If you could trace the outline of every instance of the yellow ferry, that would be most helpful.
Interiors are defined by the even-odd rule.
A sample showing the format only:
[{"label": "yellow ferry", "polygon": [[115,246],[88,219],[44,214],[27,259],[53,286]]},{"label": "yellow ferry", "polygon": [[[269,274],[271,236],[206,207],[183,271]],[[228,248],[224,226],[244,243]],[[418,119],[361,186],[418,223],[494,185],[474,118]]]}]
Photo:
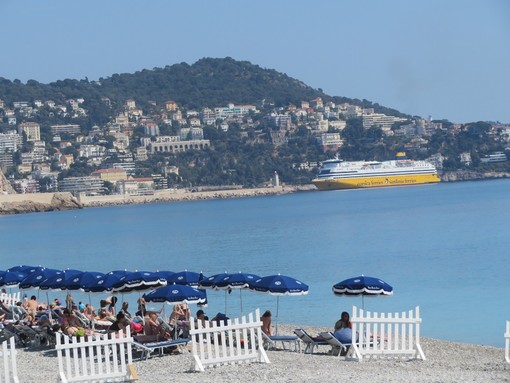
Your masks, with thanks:
[{"label": "yellow ferry", "polygon": [[350,189],[423,184],[440,182],[440,178],[435,167],[431,163],[424,161],[417,161],[405,159],[405,153],[397,153],[397,160],[383,161],[356,161],[348,162],[337,159],[333,159],[324,161],[320,169],[319,174],[316,179],[312,180],[313,184],[320,190]]}]

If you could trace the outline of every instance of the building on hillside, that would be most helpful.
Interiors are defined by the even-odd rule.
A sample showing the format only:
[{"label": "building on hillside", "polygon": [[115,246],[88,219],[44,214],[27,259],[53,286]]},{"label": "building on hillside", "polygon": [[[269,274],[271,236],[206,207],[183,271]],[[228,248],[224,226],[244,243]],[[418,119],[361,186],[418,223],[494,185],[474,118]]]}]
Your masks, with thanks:
[{"label": "building on hillside", "polygon": [[116,189],[119,194],[128,195],[154,195],[154,180],[150,177],[145,178],[132,178],[118,181],[116,185]]},{"label": "building on hillside", "polygon": [[69,177],[65,178],[58,183],[58,190],[62,192],[69,192],[75,195],[81,194],[82,193],[86,195],[95,195],[102,194],[105,189],[104,185],[104,181],[97,177],[87,176],[89,177]]},{"label": "building on hillside", "polygon": [[219,107],[214,109],[215,114],[217,118],[222,119],[230,118],[235,117],[241,117],[249,113],[250,111],[257,112],[256,106],[250,105],[240,105],[228,104],[228,107]]},{"label": "building on hillside", "polygon": [[148,152],[146,147],[142,146],[143,147],[137,147],[135,152],[134,155],[134,159],[137,161],[146,161],[148,158]]},{"label": "building on hillside", "polygon": [[13,153],[19,150],[23,143],[22,135],[19,134],[12,130],[6,133],[0,133],[0,153],[4,153],[9,152]]},{"label": "building on hillside", "polygon": [[363,114],[363,127],[365,128],[376,127],[380,127],[384,131],[390,131],[394,123],[399,122],[406,121],[406,119],[393,116],[388,116],[384,114],[376,113],[370,114]]},{"label": "building on hillside", "polygon": [[58,134],[58,135],[66,133],[67,134],[79,134],[81,130],[80,125],[76,124],[64,124],[60,125],[51,125],[50,127],[52,134]]},{"label": "building on hillside", "polygon": [[131,99],[127,99],[124,104],[124,108],[130,110],[130,109],[134,109],[136,108],[136,104],[135,100]]},{"label": "building on hillside", "polygon": [[41,138],[40,133],[40,126],[38,123],[32,122],[23,122],[19,124],[18,129],[18,133],[20,134],[25,133],[26,137],[27,137],[27,141],[40,141]]},{"label": "building on hillside", "polygon": [[165,109],[168,111],[176,111],[180,108],[178,108],[178,104],[174,101],[166,101],[165,104]]},{"label": "building on hillside", "polygon": [[346,126],[346,121],[342,120],[329,120],[329,127],[330,127],[339,131],[342,131]]},{"label": "building on hillside", "polygon": [[91,177],[95,177],[101,179],[102,181],[106,181],[110,182],[114,184],[118,182],[119,181],[127,179],[127,174],[125,170],[124,169],[116,168],[110,168],[106,169],[101,169],[94,171],[91,175]]},{"label": "building on hillside", "polygon": [[339,133],[322,133],[317,138],[318,143],[321,145],[323,152],[337,152],[339,148],[340,149],[343,144],[343,140],[341,138]]},{"label": "building on hillside", "polygon": [[181,141],[179,136],[157,136],[155,142],[150,141],[149,148],[151,154],[158,153],[169,153],[182,152],[190,150],[202,150],[210,147],[210,140],[195,140]]}]

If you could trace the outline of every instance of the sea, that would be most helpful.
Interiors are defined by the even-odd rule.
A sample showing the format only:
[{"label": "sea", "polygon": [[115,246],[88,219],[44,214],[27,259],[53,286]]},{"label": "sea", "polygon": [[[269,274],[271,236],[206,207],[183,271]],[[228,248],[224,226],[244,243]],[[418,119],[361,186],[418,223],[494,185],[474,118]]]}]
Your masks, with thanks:
[{"label": "sea", "polygon": [[[293,277],[309,285],[308,295],[278,297],[246,290],[232,291],[229,295],[223,291],[208,291],[208,306],[204,309],[210,318],[220,311],[232,318],[251,313],[257,308],[273,311],[273,324],[283,323],[332,327],[343,311],[352,312],[353,305],[369,311],[391,313],[407,311],[419,306],[422,319],[421,335],[440,339],[503,347],[506,320],[510,320],[510,267],[509,260],[510,238],[510,180],[490,180],[361,190],[300,192],[292,194],[247,198],[104,207],[69,211],[0,216],[0,269],[21,265],[39,265],[52,268],[107,272],[120,269],[151,271],[161,270],[201,272],[207,276],[225,272],[247,272],[262,276],[280,274]],[[342,280],[361,275],[380,278],[394,287],[393,296],[363,299],[334,296],[332,286]],[[36,294],[40,301],[66,297],[64,292],[24,291],[29,295]],[[75,300],[90,302],[96,307],[105,294],[75,293]],[[129,293],[119,298],[129,302],[135,312],[138,293]],[[158,304],[151,307],[170,314],[171,306]]]}]

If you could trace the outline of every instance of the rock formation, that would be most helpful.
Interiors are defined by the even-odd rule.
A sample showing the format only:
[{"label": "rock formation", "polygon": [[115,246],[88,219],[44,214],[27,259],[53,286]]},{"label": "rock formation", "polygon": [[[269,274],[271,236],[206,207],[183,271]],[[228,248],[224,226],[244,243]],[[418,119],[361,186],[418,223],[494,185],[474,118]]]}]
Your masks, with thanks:
[{"label": "rock formation", "polygon": [[[54,193],[49,203],[35,200],[33,195],[28,194],[22,197],[18,194],[16,200],[9,199],[8,196],[0,197],[0,214],[6,215],[7,214],[15,214],[37,212],[58,211],[75,209],[79,209],[83,207],[81,203],[70,193]],[[22,198],[26,196],[26,200]]]},{"label": "rock formation", "polygon": [[0,168],[0,193],[3,194],[16,194],[16,191],[15,191],[10,183],[5,176],[2,170]]}]

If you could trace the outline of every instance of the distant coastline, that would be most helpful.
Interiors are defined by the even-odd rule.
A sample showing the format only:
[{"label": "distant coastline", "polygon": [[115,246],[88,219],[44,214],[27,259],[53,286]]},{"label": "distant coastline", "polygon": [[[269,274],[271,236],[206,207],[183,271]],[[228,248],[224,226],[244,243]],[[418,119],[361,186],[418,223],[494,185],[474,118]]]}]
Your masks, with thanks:
[{"label": "distant coastline", "polygon": [[[104,195],[75,197],[69,193],[44,193],[22,194],[0,194],[0,215],[5,215],[38,212],[56,211],[94,207],[140,204],[219,199],[240,198],[287,194],[302,191],[318,191],[313,184],[307,185],[287,185],[271,187],[253,188],[242,188],[207,190],[172,189],[156,190],[153,195],[143,195],[139,196],[127,195]],[[489,173],[484,173],[469,171],[454,171],[440,173],[442,182],[451,182],[510,178],[510,173],[493,172]]]},{"label": "distant coastline", "polygon": [[257,188],[224,189],[220,190],[194,191],[186,189],[174,189],[158,190],[152,195],[135,196],[129,195],[108,195],[75,197],[69,193],[44,193],[22,194],[6,194],[0,195],[0,215],[16,214],[37,212],[66,210],[93,207],[99,207],[120,205],[145,204],[185,201],[252,197],[287,194],[302,191],[317,190],[312,184],[300,186],[282,186]]}]

